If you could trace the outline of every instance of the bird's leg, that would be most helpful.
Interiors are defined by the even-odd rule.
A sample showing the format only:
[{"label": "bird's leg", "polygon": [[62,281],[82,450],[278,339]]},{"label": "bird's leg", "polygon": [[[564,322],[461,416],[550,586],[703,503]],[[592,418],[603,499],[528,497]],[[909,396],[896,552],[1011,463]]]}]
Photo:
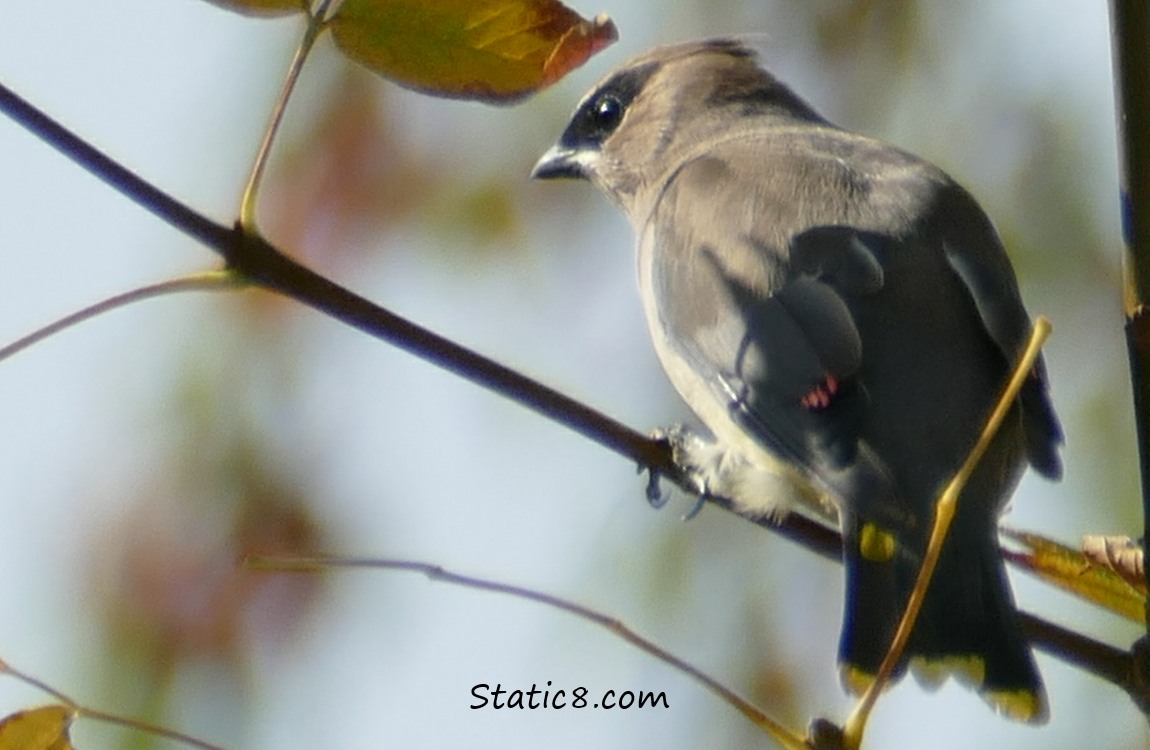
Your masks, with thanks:
[{"label": "bird's leg", "polygon": [[958,497],[1016,399],[1019,391],[1034,367],[1042,346],[1051,331],[1051,323],[1044,317],[1038,316],[1031,337],[1005,389],[988,419],[978,440],[937,501],[934,523],[919,573],[890,647],[873,681],[867,688],[846,721],[843,732],[843,746],[848,750],[857,750],[861,742],[867,721],[880,694],[887,684],[902,655],[918,616],[956,510]]},{"label": "bird's leg", "polygon": [[[687,488],[696,498],[695,504],[683,515],[683,520],[690,520],[700,512],[709,497],[709,479],[716,470],[713,465],[717,448],[684,425],[679,424],[666,428],[659,428],[652,431],[652,438],[659,440],[665,440],[671,447],[674,463],[680,470],[687,484]],[[664,507],[669,498],[660,485],[661,473],[651,470],[646,491],[648,502],[656,509]]]}]

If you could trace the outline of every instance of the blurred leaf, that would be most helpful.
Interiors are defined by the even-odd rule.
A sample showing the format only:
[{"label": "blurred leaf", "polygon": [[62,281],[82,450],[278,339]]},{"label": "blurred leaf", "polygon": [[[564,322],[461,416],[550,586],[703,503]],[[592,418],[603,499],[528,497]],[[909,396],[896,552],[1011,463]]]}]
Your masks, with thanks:
[{"label": "blurred leaf", "polygon": [[52,705],[30,710],[14,713],[0,721],[0,750],[74,750],[67,732],[75,714],[74,709],[60,705]]},{"label": "blurred leaf", "polygon": [[508,103],[553,83],[618,38],[614,23],[604,14],[589,22],[555,0],[346,0],[330,24],[335,41],[347,56],[401,85],[441,96],[476,99],[494,103]]},{"label": "blurred leaf", "polygon": [[[238,672],[253,643],[272,644],[291,636],[300,626],[320,590],[319,579],[254,575],[236,563],[250,554],[306,554],[321,546],[322,532],[303,500],[285,478],[265,471],[258,463],[258,444],[235,448],[243,465],[232,471],[216,462],[205,462],[203,475],[226,479],[213,493],[206,487],[184,487],[170,469],[167,485],[148,487],[115,531],[120,535],[109,558],[110,566],[100,566],[102,619],[112,643],[161,671],[205,659]],[[156,674],[144,674],[140,679],[151,684],[160,680]]]},{"label": "blurred leaf", "polygon": [[[322,110],[299,140],[286,149],[265,194],[266,229],[269,237],[330,271],[338,263],[363,260],[368,254],[364,246],[387,248],[387,243],[364,243],[364,237],[400,225],[457,177],[456,163],[432,157],[419,157],[391,120],[380,114],[390,109],[384,99],[390,91],[358,66],[345,65],[339,79],[327,85]],[[251,297],[250,303],[272,305],[277,310],[295,308],[284,296]]]},{"label": "blurred leaf", "polygon": [[1039,535],[1002,529],[1003,534],[1029,550],[1025,552],[1005,551],[1005,557],[1023,568],[1056,585],[1080,597],[1138,623],[1145,624],[1146,593],[1132,586],[1110,568],[1095,565],[1080,551],[1060,544]]},{"label": "blurred leaf", "polygon": [[304,12],[308,9],[307,0],[207,0],[207,2],[222,8],[250,16],[278,16]]},{"label": "blurred leaf", "polygon": [[826,9],[817,15],[816,38],[825,54],[857,58],[861,46],[869,46],[901,64],[908,64],[916,44],[922,41],[922,13],[917,0],[852,0],[845,2],[836,0],[823,4]]},{"label": "blurred leaf", "polygon": [[473,255],[477,250],[497,248],[502,251],[516,248],[515,235],[522,230],[521,221],[512,187],[505,179],[493,178],[451,194],[448,203],[432,221],[438,220],[456,236],[448,244],[467,248],[466,254]]}]

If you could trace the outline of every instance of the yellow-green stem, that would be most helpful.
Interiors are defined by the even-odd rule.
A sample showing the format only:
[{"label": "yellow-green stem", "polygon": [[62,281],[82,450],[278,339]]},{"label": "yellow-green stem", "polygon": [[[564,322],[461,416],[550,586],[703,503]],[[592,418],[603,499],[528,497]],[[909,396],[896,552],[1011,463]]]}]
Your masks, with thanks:
[{"label": "yellow-green stem", "polygon": [[256,214],[259,190],[270,154],[271,148],[282,121],[288,103],[297,83],[304,64],[319,36],[326,27],[328,12],[334,0],[323,0],[309,16],[307,26],[291,62],[278,98],[260,144],[241,199],[239,219],[241,228],[252,234],[258,233]]},{"label": "yellow-green stem", "polygon": [[860,746],[865,726],[877,700],[900,660],[922,606],[944,542],[955,513],[959,496],[1012,406],[1025,380],[1030,376],[1043,344],[1051,332],[1051,324],[1045,317],[1039,316],[1027,346],[1008,383],[986,423],[978,440],[937,501],[934,524],[920,571],[891,645],[873,681],[863,694],[844,725],[844,748],[855,750]]}]

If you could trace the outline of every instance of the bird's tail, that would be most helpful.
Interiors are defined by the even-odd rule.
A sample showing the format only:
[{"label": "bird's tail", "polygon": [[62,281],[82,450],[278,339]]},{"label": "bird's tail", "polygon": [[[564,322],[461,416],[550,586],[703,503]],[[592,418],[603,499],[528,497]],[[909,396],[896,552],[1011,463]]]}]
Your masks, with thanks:
[{"label": "bird's tail", "polygon": [[[1047,702],[1040,677],[1018,619],[993,524],[986,513],[962,513],[961,504],[944,547],[914,631],[895,674],[902,675],[909,663],[912,673],[928,687],[938,685],[951,675],[977,689],[997,711],[1020,722],[1043,723],[1047,718]],[[912,540],[848,512],[843,514],[844,559],[846,574],[846,600],[839,656],[845,685],[858,693],[872,680],[886,654],[917,576],[927,529]]]}]

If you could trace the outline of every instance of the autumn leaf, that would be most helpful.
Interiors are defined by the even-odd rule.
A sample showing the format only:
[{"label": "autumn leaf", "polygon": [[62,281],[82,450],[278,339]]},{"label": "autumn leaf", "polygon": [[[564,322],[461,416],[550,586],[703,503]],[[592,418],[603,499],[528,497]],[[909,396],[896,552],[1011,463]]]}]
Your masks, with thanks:
[{"label": "autumn leaf", "polygon": [[556,0],[345,0],[330,25],[336,45],[350,58],[403,86],[442,96],[483,100],[492,103],[510,103],[554,82],[618,38],[613,21],[602,15],[589,22]]},{"label": "autumn leaf", "polygon": [[1146,592],[1131,585],[1112,569],[1094,563],[1081,551],[1058,543],[1035,534],[1003,529],[1002,534],[1026,548],[1025,552],[1005,551],[1006,558],[1042,578],[1080,597],[1136,622],[1145,624]]},{"label": "autumn leaf", "polygon": [[257,16],[274,16],[301,13],[307,11],[307,0],[206,0],[212,4],[244,15]]},{"label": "autumn leaf", "polygon": [[1082,550],[1087,559],[1094,564],[1111,569],[1131,585],[1145,593],[1147,588],[1144,566],[1144,551],[1140,545],[1128,537],[1108,535],[1083,535]]},{"label": "autumn leaf", "polygon": [[12,714],[0,721],[0,750],[74,750],[68,731],[75,714],[74,709],[60,705],[52,705]]}]

